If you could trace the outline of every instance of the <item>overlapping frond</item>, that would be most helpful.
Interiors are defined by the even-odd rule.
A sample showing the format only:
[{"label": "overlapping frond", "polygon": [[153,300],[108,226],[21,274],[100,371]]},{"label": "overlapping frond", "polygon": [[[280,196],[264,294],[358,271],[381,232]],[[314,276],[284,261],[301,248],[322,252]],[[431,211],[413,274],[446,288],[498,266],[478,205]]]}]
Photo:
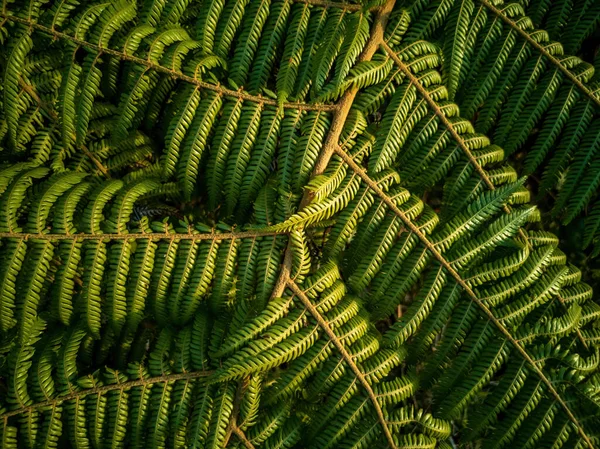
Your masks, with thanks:
[{"label": "overlapping frond", "polygon": [[[585,234],[580,247],[585,248],[598,240],[596,221],[591,211],[596,201],[597,177],[595,137],[598,129],[596,117],[600,104],[595,67],[578,53],[582,44],[600,21],[600,12],[594,2],[533,2],[529,6],[516,3],[483,1],[461,2],[436,10],[437,24],[424,35],[408,34],[408,39],[431,36],[436,32],[443,32],[445,68],[451,98],[455,94],[465,116],[474,121],[476,131],[492,135],[493,141],[504,148],[507,156],[516,155],[525,175],[537,174],[539,195],[551,199],[552,215],[566,225],[585,212]],[[422,18],[413,25],[419,29]],[[444,20],[449,22],[445,29],[441,24]]]}]

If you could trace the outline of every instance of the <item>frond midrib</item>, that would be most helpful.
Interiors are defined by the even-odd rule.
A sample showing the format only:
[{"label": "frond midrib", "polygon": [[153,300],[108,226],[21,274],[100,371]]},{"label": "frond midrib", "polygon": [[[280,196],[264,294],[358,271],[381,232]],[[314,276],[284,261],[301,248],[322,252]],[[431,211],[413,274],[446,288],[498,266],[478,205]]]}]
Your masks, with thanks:
[{"label": "frond midrib", "polygon": [[0,238],[7,238],[21,240],[41,240],[58,241],[71,240],[75,241],[94,240],[120,240],[135,239],[158,240],[164,239],[173,240],[190,240],[194,241],[207,240],[225,240],[246,239],[282,235],[287,235],[288,232],[278,231],[268,231],[255,230],[251,231],[230,232],[222,233],[179,233],[175,232],[171,233],[108,233],[104,234],[100,233],[92,234],[85,233],[65,234],[48,234],[26,233],[0,233]]},{"label": "frond midrib", "polygon": [[331,327],[312,303],[308,297],[298,286],[293,280],[288,278],[286,284],[299,299],[309,312],[315,319],[320,327],[324,330],[330,340],[338,350],[343,359],[353,372],[356,378],[365,390],[374,408],[389,445],[392,449],[396,449],[396,445],[394,441],[382,409],[377,400],[377,397],[371,386],[350,355],[343,344],[333,331]]},{"label": "frond midrib", "polygon": [[[316,6],[320,6],[326,8],[333,8],[340,9],[346,11],[353,12],[363,10],[363,6],[360,4],[354,4],[343,2],[339,2],[324,0],[292,0],[296,3],[304,3],[310,5]],[[376,7],[370,9],[378,9]]]},{"label": "frond midrib", "polygon": [[174,382],[182,380],[200,379],[209,377],[213,371],[206,371],[192,371],[184,373],[178,373],[152,377],[107,385],[81,390],[51,399],[13,410],[0,414],[0,420],[5,420],[11,417],[36,410],[48,407],[54,407],[68,401],[95,394],[102,394],[116,390],[127,390],[135,387],[156,384]]}]

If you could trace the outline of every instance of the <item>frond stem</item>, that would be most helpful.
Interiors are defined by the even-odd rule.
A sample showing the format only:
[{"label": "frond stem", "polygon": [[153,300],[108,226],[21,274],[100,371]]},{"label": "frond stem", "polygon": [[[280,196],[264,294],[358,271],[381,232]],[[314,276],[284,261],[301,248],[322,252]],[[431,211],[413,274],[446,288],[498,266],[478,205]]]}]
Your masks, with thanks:
[{"label": "frond stem", "polygon": [[255,231],[246,231],[244,232],[216,233],[142,233],[120,234],[49,234],[23,233],[0,233],[0,238],[8,238],[24,240],[34,239],[55,241],[70,240],[116,240],[139,239],[158,240],[162,239],[181,240],[230,240],[285,235],[289,234],[285,232]]},{"label": "frond stem", "polygon": [[[224,96],[275,106],[280,106],[276,100],[266,98],[260,95],[252,95],[240,90],[236,91],[216,85],[201,81],[195,78],[144,59],[112,49],[103,47],[74,37],[66,33],[54,30],[53,29],[25,19],[9,15],[1,14],[0,17],[9,21],[20,23],[31,28],[48,34],[55,39],[60,39],[67,40],[81,46],[95,51],[113,56],[123,60],[132,62],[181,80],[197,86],[201,88],[214,91]],[[283,108],[312,111],[334,111],[337,106],[328,104],[287,103],[283,103]]]},{"label": "frond stem", "polygon": [[232,429],[232,433],[233,433],[237,436],[247,449],[256,449],[253,445],[248,439],[244,433],[238,426],[234,424],[231,429]]},{"label": "frond stem", "polygon": [[377,401],[377,397],[364,375],[352,358],[341,341],[335,334],[327,321],[323,317],[307,296],[292,279],[288,279],[286,284],[300,300],[327,335],[329,339],[336,347],[344,360],[351,369],[358,380],[362,385],[366,391],[372,403],[382,427],[390,448],[395,449],[396,446],[381,407]]},{"label": "frond stem", "polygon": [[[339,144],[339,139],[354,100],[360,88],[355,87],[344,92],[337,104],[337,109],[332,119],[331,126],[321,151],[313,169],[312,177],[318,176],[324,172],[335,150]],[[384,30],[396,0],[388,0],[380,9],[375,19],[369,39],[368,39],[362,52],[359,56],[357,63],[371,60],[378,48],[380,42],[384,42]],[[301,208],[312,201],[311,191],[307,189],[301,204]]]},{"label": "frond stem", "polygon": [[323,0],[294,0],[295,3],[303,3],[315,6],[318,6],[326,8],[331,8],[340,9],[345,11],[352,12],[363,10],[363,6],[359,4],[353,4],[342,2],[338,2]]},{"label": "frond stem", "polygon": [[359,165],[348,155],[339,146],[335,151],[349,166],[352,170],[358,174],[361,178],[404,223],[420,240],[446,270],[454,277],[456,281],[487,316],[490,321],[495,325],[504,336],[517,350],[528,363],[547,387],[549,391],[556,400],[562,407],[569,418],[575,425],[580,435],[591,449],[595,448],[591,441],[566,403],[554,387],[552,383],[538,366],[535,361],[506,328],[494,315],[490,309],[484,304],[470,287],[421,230],[399,209],[395,203]]},{"label": "frond stem", "polygon": [[240,407],[240,403],[245,391],[247,384],[246,379],[242,379],[238,384],[233,404],[233,408],[226,431],[226,435],[224,439],[223,447],[227,447],[228,443],[233,432],[233,428],[236,427]]},{"label": "frond stem", "polygon": [[96,394],[102,394],[116,390],[127,390],[137,386],[152,385],[152,384],[173,382],[181,380],[187,380],[203,378],[211,375],[213,371],[192,371],[192,372],[172,374],[141,379],[96,387],[75,392],[52,399],[10,411],[0,415],[0,419],[5,419],[28,412],[48,407],[53,407],[70,400]]},{"label": "frond stem", "polygon": [[33,86],[25,82],[22,77],[19,77],[19,83],[22,88],[38,103],[39,107],[49,115],[50,119],[54,121],[58,120],[58,116],[56,112],[41,99],[35,90]]}]

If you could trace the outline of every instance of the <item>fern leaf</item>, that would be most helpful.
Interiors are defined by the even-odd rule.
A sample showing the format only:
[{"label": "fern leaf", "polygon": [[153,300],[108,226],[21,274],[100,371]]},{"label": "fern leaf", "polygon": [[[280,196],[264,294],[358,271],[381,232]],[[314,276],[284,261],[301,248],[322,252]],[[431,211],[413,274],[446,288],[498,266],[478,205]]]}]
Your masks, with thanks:
[{"label": "fern leaf", "polygon": [[[267,83],[271,77],[275,62],[284,39],[284,35],[288,17],[291,7],[291,2],[285,0],[276,2],[270,7],[269,15],[262,31],[261,36],[256,52],[256,56],[253,63],[248,82],[248,90],[252,92],[257,92],[267,87]],[[291,32],[288,36],[293,35],[294,32],[292,27]],[[284,61],[282,61],[282,66],[279,70],[283,67]]]},{"label": "fern leaf", "polygon": [[235,49],[231,64],[232,69],[229,74],[230,77],[236,85],[240,86],[245,84],[251,65],[254,56],[258,46],[259,38],[266,21],[269,14],[270,0],[261,0],[251,4],[242,22],[242,26],[239,39],[240,44]]},{"label": "fern leaf", "polygon": [[275,156],[282,114],[280,110],[274,110],[265,108],[262,113],[259,133],[249,161],[241,183],[239,199],[239,204],[241,208],[247,208],[256,198],[260,189],[264,186],[269,175],[272,162]]},{"label": "fern leaf", "polygon": [[59,96],[60,101],[59,106],[59,112],[62,123],[62,135],[63,145],[67,145],[74,140],[75,132],[76,104],[76,98],[77,88],[82,71],[82,67],[73,61],[66,69],[63,75],[61,88]]},{"label": "fern leaf", "polygon": [[179,159],[180,147],[186,135],[187,131],[192,124],[201,96],[200,92],[196,86],[190,85],[186,85],[181,93],[181,98],[186,100],[176,112],[169,125],[165,140],[166,155],[164,162],[164,176],[168,178],[175,172],[177,161]]},{"label": "fern leaf", "polygon": [[346,77],[361,52],[369,37],[369,28],[368,13],[358,12],[351,15],[346,24],[344,39],[335,63],[335,69],[334,82],[338,84]]},{"label": "fern leaf", "polygon": [[225,193],[225,214],[232,215],[237,204],[243,177],[249,164],[254,147],[259,131],[262,113],[262,109],[261,105],[254,103],[248,103],[242,107],[238,124],[240,130],[232,143],[233,151],[229,154],[226,165],[225,178],[223,189]]},{"label": "fern leaf", "polygon": [[200,42],[202,50],[206,53],[210,53],[213,49],[215,34],[219,17],[226,1],[222,0],[211,0],[205,7],[201,8],[196,25],[196,39]]},{"label": "fern leaf", "polygon": [[27,55],[33,48],[33,42],[27,30],[23,30],[17,39],[12,40],[12,45],[7,54],[6,65],[3,78],[4,86],[3,90],[4,92],[3,103],[7,123],[10,146],[16,147],[19,116],[19,91],[20,93],[19,81],[22,68],[25,59]]},{"label": "fern leaf", "polygon": [[[183,185],[184,197],[189,200],[195,188],[199,172],[200,164],[212,130],[212,126],[215,121],[222,104],[221,96],[213,93],[208,93],[207,97],[201,100],[198,109],[194,115],[194,119],[189,126],[191,126],[183,142],[183,150],[178,165],[178,178],[183,180]],[[169,159],[168,154],[165,164],[168,164]]]},{"label": "fern leaf", "polygon": [[391,161],[394,160],[400,149],[397,145],[400,130],[416,98],[416,89],[412,84],[406,83],[397,90],[392,99],[383,120],[381,129],[373,149],[373,154],[369,161],[371,171],[377,172],[389,167]]},{"label": "fern leaf", "polygon": [[[236,33],[242,21],[245,9],[249,0],[244,0],[236,2],[228,2],[224,5],[224,9],[220,15],[216,30],[214,30],[214,44],[213,49],[215,54],[225,58],[228,55]],[[218,7],[216,3],[212,3],[211,7]],[[202,38],[198,40],[202,42]]]},{"label": "fern leaf", "polygon": [[339,51],[344,38],[344,32],[347,20],[343,11],[335,10],[328,13],[327,19],[318,49],[312,59],[312,77],[311,96],[316,97],[324,85],[330,70]]},{"label": "fern leaf", "polygon": [[300,100],[307,94],[311,86],[312,81],[311,77],[315,54],[321,43],[321,39],[327,24],[327,17],[329,12],[328,8],[315,9],[311,10],[309,21],[305,37],[305,42],[300,60],[297,77],[294,90],[294,97]]},{"label": "fern leaf", "polygon": [[300,190],[306,183],[319,154],[319,150],[324,140],[330,123],[328,115],[326,112],[317,111],[308,113],[303,119],[300,129],[300,136],[297,141],[295,149],[296,156],[294,165],[295,185],[295,190]]},{"label": "fern leaf", "polygon": [[227,102],[224,107],[211,143],[211,150],[207,165],[207,181],[209,200],[212,208],[216,207],[222,195],[221,190],[226,169],[226,163],[238,125],[242,108],[242,101],[235,102]]},{"label": "fern leaf", "polygon": [[205,447],[208,449],[215,449],[223,446],[224,441],[226,437],[229,418],[233,411],[233,402],[235,394],[235,390],[233,385],[229,383],[225,383],[219,388],[213,405],[214,409],[211,417],[210,426],[210,432]]},{"label": "fern leaf", "polygon": [[447,20],[445,32],[452,37],[445,41],[443,50],[446,67],[445,79],[448,87],[449,95],[449,99],[453,100],[458,88],[459,79],[462,68],[466,47],[468,27],[475,7],[474,3],[470,0],[462,0],[452,6],[451,11]]},{"label": "fern leaf", "polygon": [[91,116],[94,99],[99,93],[100,84],[102,77],[102,72],[97,66],[100,61],[100,54],[89,53],[85,58],[82,67],[82,75],[79,100],[76,107],[76,114],[78,118],[76,125],[76,141],[78,145],[83,144],[87,133],[89,122]]},{"label": "fern leaf", "polygon": [[310,18],[310,10],[307,5],[296,4],[293,9],[291,21],[289,27],[290,31],[287,35],[285,41],[281,64],[277,76],[277,92],[279,104],[283,104],[292,95],[303,53],[306,34]]},{"label": "fern leaf", "polygon": [[17,217],[18,219],[19,208],[24,200],[28,190],[33,183],[33,180],[42,178],[47,174],[49,170],[43,167],[38,167],[20,173],[10,184],[0,198],[0,231],[5,232],[20,232],[21,228],[18,226]]}]

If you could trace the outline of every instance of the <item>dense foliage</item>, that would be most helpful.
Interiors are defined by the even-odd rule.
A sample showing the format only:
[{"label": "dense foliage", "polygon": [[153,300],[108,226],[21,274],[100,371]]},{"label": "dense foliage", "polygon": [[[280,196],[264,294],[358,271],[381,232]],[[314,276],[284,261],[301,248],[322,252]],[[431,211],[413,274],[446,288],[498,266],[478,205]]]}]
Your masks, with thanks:
[{"label": "dense foliage", "polygon": [[600,21],[600,3],[595,0],[376,0],[359,4],[309,0],[4,0],[0,14],[1,55],[0,164],[0,447],[5,448],[382,448],[600,448],[600,309],[579,268],[568,260],[551,228],[577,220],[585,232],[576,245],[592,261],[600,252],[600,83],[593,64],[595,31]]}]

